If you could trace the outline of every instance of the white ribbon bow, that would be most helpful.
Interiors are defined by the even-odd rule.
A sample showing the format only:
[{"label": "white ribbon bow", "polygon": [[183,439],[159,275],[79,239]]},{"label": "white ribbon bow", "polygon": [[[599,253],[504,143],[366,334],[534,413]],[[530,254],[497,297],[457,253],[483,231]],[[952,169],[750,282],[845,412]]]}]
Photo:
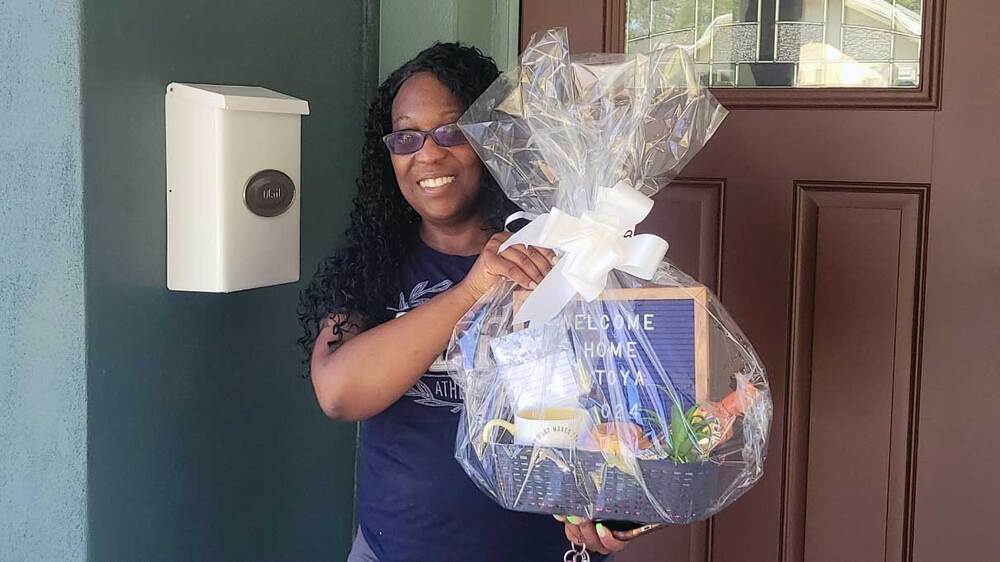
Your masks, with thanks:
[{"label": "white ribbon bow", "polygon": [[578,294],[590,303],[604,290],[610,270],[616,269],[646,280],[651,279],[669,246],[665,240],[653,234],[634,235],[634,228],[649,214],[654,201],[620,181],[613,188],[600,190],[595,210],[577,218],[553,207],[549,213],[542,214],[508,239],[500,248],[500,253],[513,245],[520,244],[562,250],[564,255],[526,300],[513,319],[516,324],[524,322],[544,323],[553,318]]}]

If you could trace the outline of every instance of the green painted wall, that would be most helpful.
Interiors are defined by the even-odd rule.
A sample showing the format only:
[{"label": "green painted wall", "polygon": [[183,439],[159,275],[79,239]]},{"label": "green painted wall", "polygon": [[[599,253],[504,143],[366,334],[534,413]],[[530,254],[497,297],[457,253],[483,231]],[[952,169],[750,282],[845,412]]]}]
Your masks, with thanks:
[{"label": "green painted wall", "polygon": [[343,229],[358,167],[370,53],[365,49],[367,4],[353,0],[207,2],[200,0],[83,0],[83,99],[89,436],[88,473],[89,557],[97,560],[341,560],[347,552],[353,524],[355,426],[329,422],[315,405],[310,383],[300,378],[295,311],[300,283],[225,295],[172,293],[165,289],[165,224],[163,94],[170,81],[259,85],[310,100],[312,115],[303,118],[302,193],[302,278],[308,280],[321,256],[329,252]]},{"label": "green painted wall", "polygon": [[0,204],[0,561],[69,560],[84,560],[86,528],[86,387],[84,349],[84,268],[79,89],[79,0],[50,0],[41,11],[36,1],[0,1],[0,163],[3,200]]},{"label": "green painted wall", "polygon": [[383,79],[396,68],[435,41],[460,41],[477,46],[486,54],[493,57],[502,71],[516,59],[519,18],[519,0],[382,0],[380,11],[380,31],[379,76]]},{"label": "green painted wall", "polygon": [[348,550],[353,522],[355,427],[326,421],[315,404],[293,343],[298,334],[294,313],[299,284],[224,295],[169,293],[165,288],[165,245],[163,91],[169,81],[259,84],[310,100],[313,114],[303,120],[302,272],[305,280],[342,233],[357,171],[365,101],[377,78],[377,2],[313,0],[288,5],[259,1],[239,3],[81,0],[0,1],[0,161],[4,201],[0,208],[0,525],[0,560],[342,560]]}]

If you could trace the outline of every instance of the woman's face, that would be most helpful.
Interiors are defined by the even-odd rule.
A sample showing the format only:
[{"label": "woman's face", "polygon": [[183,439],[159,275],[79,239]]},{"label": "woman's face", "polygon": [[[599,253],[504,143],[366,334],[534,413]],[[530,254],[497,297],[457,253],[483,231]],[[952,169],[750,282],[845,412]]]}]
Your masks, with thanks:
[{"label": "woman's face", "polygon": [[[440,146],[428,136],[420,150],[411,154],[391,155],[391,160],[402,195],[426,222],[456,223],[477,213],[476,202],[480,183],[481,165],[477,155],[469,144],[447,147]],[[429,131],[443,125],[456,122],[465,109],[454,95],[429,72],[420,72],[410,77],[403,83],[393,101],[392,120],[393,131],[408,129]]]}]

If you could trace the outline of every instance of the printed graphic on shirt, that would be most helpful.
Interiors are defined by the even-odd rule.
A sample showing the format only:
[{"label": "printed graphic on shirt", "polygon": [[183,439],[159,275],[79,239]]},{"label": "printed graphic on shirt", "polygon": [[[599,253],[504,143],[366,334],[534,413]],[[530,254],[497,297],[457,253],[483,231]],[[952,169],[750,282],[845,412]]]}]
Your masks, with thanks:
[{"label": "printed graphic on shirt", "polygon": [[[425,375],[409,390],[404,394],[414,398],[415,403],[431,407],[448,407],[453,414],[461,411],[464,401],[464,396],[459,386],[447,373],[447,364],[443,352],[432,364]],[[446,279],[428,288],[429,281],[423,281],[414,285],[408,296],[405,292],[400,292],[397,306],[386,308],[396,314],[396,319],[428,301],[434,296],[448,290],[453,284],[451,280]]]},{"label": "printed graphic on shirt", "polygon": [[428,301],[434,296],[447,290],[453,285],[451,280],[446,279],[430,287],[426,286],[430,283],[426,280],[416,284],[411,290],[408,299],[404,292],[399,293],[398,307],[386,307],[390,311],[396,312],[398,317],[407,312]]},{"label": "printed graphic on shirt", "polygon": [[464,402],[464,396],[460,387],[448,374],[427,373],[409,390],[404,395],[413,397],[415,403],[432,407],[448,407],[452,413],[457,413],[462,410]]}]

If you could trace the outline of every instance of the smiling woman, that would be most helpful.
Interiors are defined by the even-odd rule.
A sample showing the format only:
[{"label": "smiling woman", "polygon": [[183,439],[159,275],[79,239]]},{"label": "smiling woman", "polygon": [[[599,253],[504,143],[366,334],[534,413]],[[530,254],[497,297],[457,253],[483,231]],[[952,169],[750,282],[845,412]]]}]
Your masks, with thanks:
[{"label": "smiling woman", "polygon": [[[446,227],[469,221],[481,212],[481,206],[476,204],[482,176],[482,166],[474,150],[467,142],[455,123],[465,109],[460,100],[430,72],[419,72],[408,79],[400,88],[392,108],[393,133],[387,136],[393,167],[402,195],[413,209],[422,217],[421,234],[425,239],[436,236],[436,229],[427,227],[430,222],[437,222]],[[472,253],[476,253],[485,241],[485,236],[480,240],[468,240],[477,245]],[[471,248],[451,248],[463,253]],[[433,139],[427,143],[428,135]]]},{"label": "smiling woman", "polygon": [[[302,293],[300,315],[304,333],[299,342],[307,356],[311,353],[320,323],[333,311],[352,311],[365,317],[370,326],[392,319],[394,313],[385,309],[387,300],[391,300],[398,290],[396,279],[399,265],[420,222],[420,214],[404,197],[391,159],[403,160],[387,151],[385,136],[397,129],[393,121],[396,97],[408,79],[422,73],[433,75],[438,83],[446,86],[450,103],[459,110],[457,115],[447,116],[454,120],[499,74],[494,64],[476,51],[452,44],[440,44],[425,51],[392,73],[379,88],[367,115],[361,165],[362,171],[343,247],[321,263],[311,285]],[[507,215],[516,209],[502,193],[489,174],[480,174],[477,204],[481,210],[482,227],[489,232],[499,232]],[[340,321],[334,328],[339,332],[348,324]],[[395,117],[406,116],[400,110]]]},{"label": "smiling woman", "polygon": [[516,209],[501,191],[454,123],[499,74],[494,62],[475,49],[455,44],[436,44],[390,75],[380,88],[368,116],[360,179],[344,247],[323,263],[301,299],[300,319],[306,334],[299,340],[309,357],[311,378],[319,406],[333,420],[362,421],[358,490],[359,534],[349,561],[559,560],[568,548],[567,536],[588,544],[595,553],[619,549],[624,545],[590,522],[558,523],[550,517],[504,510],[479,491],[454,458],[454,447],[463,398],[459,389],[446,378],[440,358],[459,319],[503,277],[532,289],[552,267],[552,252],[521,246],[497,252],[508,235],[500,232],[504,218]]}]

